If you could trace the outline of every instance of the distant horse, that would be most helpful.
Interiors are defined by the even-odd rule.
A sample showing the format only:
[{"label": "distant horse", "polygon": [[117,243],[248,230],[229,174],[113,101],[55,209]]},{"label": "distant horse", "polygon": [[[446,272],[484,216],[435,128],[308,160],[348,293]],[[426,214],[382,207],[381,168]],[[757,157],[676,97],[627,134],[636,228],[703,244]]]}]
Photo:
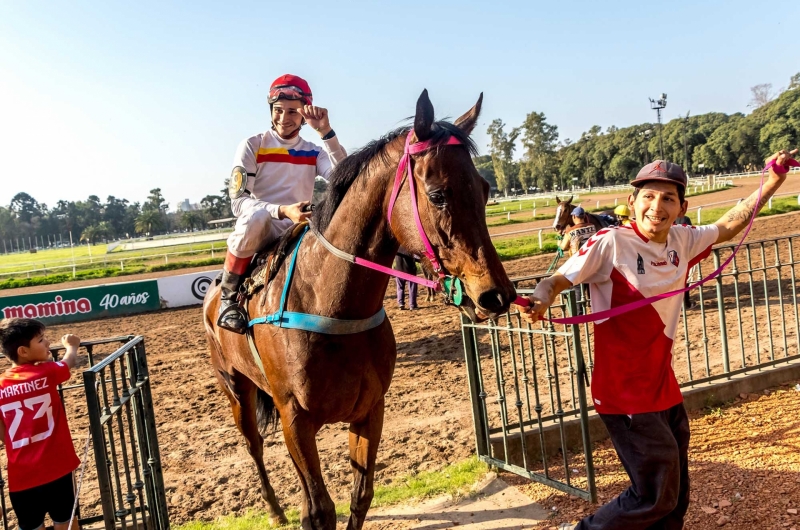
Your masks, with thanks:
[{"label": "distant horse", "polygon": [[[563,236],[567,228],[575,225],[571,213],[577,207],[571,203],[573,196],[566,200],[560,200],[556,195],[557,206],[553,225],[553,229],[557,231]],[[589,222],[595,225],[596,229],[599,230],[613,224],[603,219],[602,215],[608,215],[608,212],[601,212],[601,215],[586,212]]]},{"label": "distant horse", "polygon": [[[263,439],[259,429],[278,413],[284,437],[304,494],[301,518],[303,529],[332,530],[336,527],[335,507],[324,483],[315,436],[324,424],[349,422],[350,459],[354,478],[347,529],[361,529],[373,496],[375,464],[384,419],[384,396],[391,382],[396,359],[395,338],[388,318],[369,330],[351,334],[323,334],[260,324],[251,328],[263,374],[248,346],[247,337],[216,328],[220,289],[212,285],[204,299],[204,323],[215,375],[231,406],[234,419],[257,466],[262,492],[274,523],[287,521],[269,482],[263,459]],[[473,319],[494,318],[507,311],[516,294],[490,239],[484,216],[490,186],[478,173],[470,156],[477,150],[469,137],[478,120],[482,98],[453,124],[434,120],[434,111],[426,90],[419,98],[412,128],[401,128],[368,145],[339,163],[332,175],[326,198],[313,215],[312,224],[337,249],[388,267],[400,245],[422,256],[426,249],[416,226],[409,186],[414,181],[420,222],[445,273],[462,280],[468,300],[460,308]],[[297,248],[297,264],[286,300],[286,311],[350,320],[366,319],[381,314],[389,277],[336,256],[310,231]],[[289,266],[284,262],[273,281],[244,303],[251,319],[277,312]],[[429,142],[432,148],[410,156],[414,163],[410,176],[403,179],[391,221],[386,218],[395,175],[408,138],[410,142]]]}]

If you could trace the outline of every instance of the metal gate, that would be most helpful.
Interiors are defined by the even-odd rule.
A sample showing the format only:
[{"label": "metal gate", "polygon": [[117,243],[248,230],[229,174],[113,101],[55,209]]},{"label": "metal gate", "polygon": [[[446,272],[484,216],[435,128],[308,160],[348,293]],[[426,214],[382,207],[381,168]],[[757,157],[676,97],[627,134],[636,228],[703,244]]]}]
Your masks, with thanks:
[{"label": "metal gate", "polygon": [[[547,322],[531,325],[524,321],[518,312],[512,311],[494,321],[474,324],[462,316],[462,330],[478,457],[490,465],[519,475],[596,503],[596,492],[589,430],[587,396],[590,372],[584,359],[580,326],[555,326]],[[553,317],[577,314],[578,308],[573,290],[568,290],[549,311]],[[520,294],[533,292],[525,289],[517,289]]]},{"label": "metal gate", "polygon": [[[168,530],[169,523],[146,356],[143,336],[125,336],[80,343],[88,356],[89,368],[82,373],[83,383],[60,388],[62,399],[83,389],[86,400],[64,401],[70,410],[68,414],[74,440],[83,449],[86,439],[82,434],[89,432],[93,451],[85,460],[82,449],[79,454],[86,466],[80,491],[77,517],[83,528],[132,529]],[[6,501],[6,491],[0,491],[0,496],[3,500],[3,528],[9,530],[10,505]],[[63,347],[52,348],[53,357],[56,361]],[[4,488],[4,483],[0,477],[0,488]],[[75,475],[76,483],[80,474],[79,470]]]}]

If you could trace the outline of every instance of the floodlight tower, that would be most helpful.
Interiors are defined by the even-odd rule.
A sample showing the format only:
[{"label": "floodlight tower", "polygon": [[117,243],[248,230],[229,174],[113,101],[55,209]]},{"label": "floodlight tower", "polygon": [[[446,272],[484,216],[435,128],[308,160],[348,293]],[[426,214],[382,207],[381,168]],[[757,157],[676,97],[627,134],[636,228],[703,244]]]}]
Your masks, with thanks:
[{"label": "floodlight tower", "polygon": [[661,121],[661,110],[665,108],[667,104],[667,94],[663,92],[658,100],[649,99],[651,105],[651,109],[656,110],[657,114],[657,119],[659,130],[659,137],[660,155],[662,160],[664,159],[663,142],[663,129]]}]

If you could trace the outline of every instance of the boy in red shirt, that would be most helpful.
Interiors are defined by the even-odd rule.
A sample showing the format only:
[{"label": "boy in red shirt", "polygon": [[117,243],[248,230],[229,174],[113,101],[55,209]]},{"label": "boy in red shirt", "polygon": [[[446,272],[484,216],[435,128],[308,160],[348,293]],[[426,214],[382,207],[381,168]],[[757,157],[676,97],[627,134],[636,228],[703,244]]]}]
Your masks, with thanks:
[{"label": "boy in red shirt", "polygon": [[[61,362],[53,362],[49,349],[50,343],[44,335],[45,327],[40,321],[24,318],[13,318],[0,321],[0,345],[4,354],[12,363],[12,367],[0,376],[0,436],[5,445],[8,458],[9,496],[21,530],[36,530],[43,527],[45,514],[49,513],[56,530],[66,530],[69,524],[75,498],[72,473],[80,464],[73,445],[63,404],[56,387],[70,379],[70,369],[76,365],[80,339],[74,335],[65,335],[61,340],[67,351]],[[77,521],[71,527],[78,528]]]},{"label": "boy in red shirt", "polygon": [[[673,296],[613,317],[596,321],[594,325],[595,364],[592,375],[592,397],[595,408],[607,428],[616,451],[631,481],[631,487],[578,523],[575,530],[681,530],[689,503],[688,451],[690,432],[682,395],[671,365],[673,341],[680,313],[681,297]],[[771,157],[777,164],[770,169],[757,205],[758,190],[713,224],[694,227],[672,224],[677,217],[685,215],[688,205],[685,196],[687,177],[679,165],[659,160],[645,166],[631,184],[635,189],[627,201],[637,220],[629,225],[600,230],[552,276],[539,283],[530,298],[531,306],[521,309],[529,321],[536,322],[564,289],[582,283],[590,283],[592,311],[596,313],[684,287],[689,268],[709,255],[712,245],[728,241],[744,229],[752,215],[759,210],[785,181],[789,163],[795,152],[782,151]]]}]

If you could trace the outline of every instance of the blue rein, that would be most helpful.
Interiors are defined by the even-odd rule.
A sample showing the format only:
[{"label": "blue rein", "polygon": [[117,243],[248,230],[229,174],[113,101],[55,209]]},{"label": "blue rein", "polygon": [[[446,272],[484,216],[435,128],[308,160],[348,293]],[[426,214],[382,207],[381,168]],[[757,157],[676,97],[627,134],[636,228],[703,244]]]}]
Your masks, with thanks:
[{"label": "blue rein", "polygon": [[301,242],[308,232],[308,226],[306,226],[295,245],[286,278],[280,301],[279,310],[272,314],[252,319],[248,324],[248,328],[258,324],[268,323],[281,328],[297,329],[310,332],[334,335],[343,335],[359,333],[375,328],[383,322],[386,316],[385,311],[382,307],[376,314],[366,319],[354,320],[337,319],[316,315],[285,311],[287,297],[296,265],[297,256]]}]

